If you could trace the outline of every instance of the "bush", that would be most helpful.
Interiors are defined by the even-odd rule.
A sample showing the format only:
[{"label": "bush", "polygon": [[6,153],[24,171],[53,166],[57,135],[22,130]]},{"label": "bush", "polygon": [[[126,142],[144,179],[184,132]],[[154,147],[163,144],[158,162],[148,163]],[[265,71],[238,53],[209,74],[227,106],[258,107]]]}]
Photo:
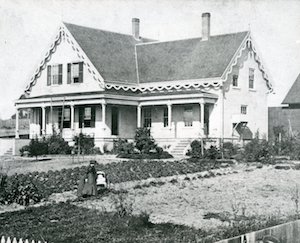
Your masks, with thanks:
[{"label": "bush", "polygon": [[155,143],[155,142],[150,133],[150,129],[146,128],[138,128],[136,131],[135,138],[134,136],[135,143],[135,147],[143,154],[148,154],[151,152],[149,151],[155,150],[157,146]]},{"label": "bush", "polygon": [[48,153],[51,154],[69,154],[71,153],[71,149],[67,142],[59,135],[55,134],[54,134],[49,138],[48,138],[46,142],[47,142],[48,146]]},{"label": "bush", "polygon": [[37,138],[33,139],[32,138],[27,148],[29,153],[31,156],[35,156],[37,160],[37,158],[38,156],[47,154],[48,152],[48,147],[47,142],[44,137],[42,140],[40,140]]},{"label": "bush", "polygon": [[244,150],[244,156],[246,160],[246,161],[251,162],[261,161],[264,162],[269,162],[274,152],[272,145],[265,140],[260,140],[256,138],[255,138],[245,145]]},{"label": "bush", "polygon": [[205,158],[212,160],[216,160],[216,159],[221,157],[221,156],[220,152],[216,146],[212,146],[212,144],[208,150],[206,150],[205,154]]},{"label": "bush", "polygon": [[29,154],[29,149],[30,151],[29,145],[26,145],[22,147],[19,151],[20,151],[20,155],[23,156],[27,153]]},{"label": "bush", "polygon": [[[197,140],[193,140],[190,145],[191,149],[190,148],[186,154],[188,156],[194,158],[203,158],[204,156],[202,154],[202,148],[201,141]],[[205,151],[204,147],[203,150],[204,151]]]},{"label": "bush", "polygon": [[223,144],[224,158],[229,159],[233,157],[233,156],[237,154],[238,150],[238,147],[234,145],[232,144],[234,143],[228,142],[224,142]]},{"label": "bush", "polygon": [[88,135],[86,135],[82,133],[81,133],[77,136],[75,136],[73,140],[75,141],[75,150],[78,154],[78,152],[81,154],[91,154],[95,145],[94,140],[94,138]]},{"label": "bush", "polygon": [[127,139],[123,139],[119,138],[118,140],[114,140],[114,147],[113,149],[114,153],[119,154],[133,154],[134,152],[134,145],[133,143],[129,143]]}]

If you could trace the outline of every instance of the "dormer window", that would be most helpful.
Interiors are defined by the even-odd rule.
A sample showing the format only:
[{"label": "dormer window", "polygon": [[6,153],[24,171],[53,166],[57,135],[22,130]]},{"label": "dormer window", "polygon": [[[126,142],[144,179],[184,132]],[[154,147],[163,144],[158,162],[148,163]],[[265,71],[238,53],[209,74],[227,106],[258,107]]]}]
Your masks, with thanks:
[{"label": "dormer window", "polygon": [[233,87],[238,87],[238,74],[237,76],[236,74],[232,76],[232,83]]},{"label": "dormer window", "polygon": [[73,83],[82,83],[83,81],[83,62],[80,62],[76,63],[69,63],[67,68],[68,78],[67,82],[68,84]]},{"label": "dormer window", "polygon": [[61,85],[62,83],[62,64],[57,64],[59,65],[48,65],[47,68],[47,84],[48,86],[53,85]]}]

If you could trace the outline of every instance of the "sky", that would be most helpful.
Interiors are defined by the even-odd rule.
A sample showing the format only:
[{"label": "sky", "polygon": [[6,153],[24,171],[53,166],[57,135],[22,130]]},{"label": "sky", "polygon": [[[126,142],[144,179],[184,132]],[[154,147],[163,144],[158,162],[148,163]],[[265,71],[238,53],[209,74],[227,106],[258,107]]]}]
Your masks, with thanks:
[{"label": "sky", "polygon": [[211,35],[222,34],[250,30],[274,87],[275,94],[269,95],[269,106],[279,106],[300,72],[300,0],[198,0],[74,0],[0,0],[0,118],[7,119],[14,113],[14,101],[19,98],[28,84],[31,77],[51,43],[62,21],[122,33],[131,34],[131,21],[133,17],[140,18],[140,36],[156,39],[162,41],[197,37],[201,37],[201,16],[203,12],[211,12]]}]

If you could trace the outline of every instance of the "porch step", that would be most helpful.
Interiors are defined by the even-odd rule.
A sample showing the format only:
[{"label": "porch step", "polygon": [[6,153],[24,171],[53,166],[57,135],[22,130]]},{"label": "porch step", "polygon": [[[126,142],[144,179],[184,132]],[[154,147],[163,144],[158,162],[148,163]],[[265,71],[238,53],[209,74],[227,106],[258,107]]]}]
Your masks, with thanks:
[{"label": "porch step", "polygon": [[10,148],[4,153],[4,156],[12,156],[13,154],[13,150],[14,149]]},{"label": "porch step", "polygon": [[190,145],[191,141],[191,139],[183,139],[179,141],[170,152],[173,156],[177,157],[181,157],[185,155],[185,151],[188,146]]}]

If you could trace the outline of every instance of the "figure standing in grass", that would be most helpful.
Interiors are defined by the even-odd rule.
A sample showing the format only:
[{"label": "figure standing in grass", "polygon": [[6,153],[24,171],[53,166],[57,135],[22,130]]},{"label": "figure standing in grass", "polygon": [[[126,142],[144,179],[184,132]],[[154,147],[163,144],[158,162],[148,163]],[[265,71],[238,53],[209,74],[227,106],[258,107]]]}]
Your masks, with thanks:
[{"label": "figure standing in grass", "polygon": [[97,174],[95,167],[96,161],[92,160],[91,162],[90,160],[90,165],[88,166],[86,174],[81,178],[78,187],[77,194],[79,197],[84,196],[82,197],[91,196],[96,196],[97,194],[97,188],[96,184]]},{"label": "figure standing in grass", "polygon": [[90,164],[87,171],[87,195],[92,196],[96,196],[97,194],[97,187],[96,183],[97,177],[97,173],[95,167],[96,162],[97,161],[93,160],[89,162],[91,163]]}]

